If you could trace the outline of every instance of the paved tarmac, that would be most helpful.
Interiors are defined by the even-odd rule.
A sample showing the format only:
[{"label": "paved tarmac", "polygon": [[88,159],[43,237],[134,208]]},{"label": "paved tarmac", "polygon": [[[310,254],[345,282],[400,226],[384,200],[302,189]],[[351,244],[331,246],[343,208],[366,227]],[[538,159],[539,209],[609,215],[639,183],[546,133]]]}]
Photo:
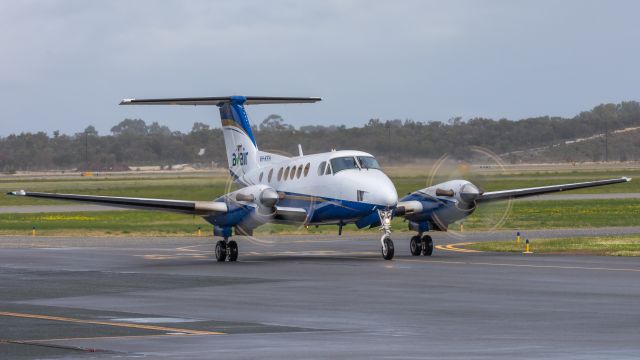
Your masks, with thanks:
[{"label": "paved tarmac", "polygon": [[[120,238],[0,237],[0,359],[57,358],[181,358],[198,359],[369,358],[480,359],[637,359],[640,352],[640,262],[638,258],[503,254],[459,251],[455,243],[513,237],[513,231],[433,235],[438,248],[432,257],[413,257],[408,254],[408,234],[395,234],[396,256],[393,262],[381,260],[377,232],[344,236],[289,236],[254,239],[239,238],[240,256],[238,263],[217,263],[212,259],[213,242],[206,238]],[[566,229],[530,232],[539,238],[571,235],[581,230]],[[593,230],[587,233],[640,233],[639,227]]]}]

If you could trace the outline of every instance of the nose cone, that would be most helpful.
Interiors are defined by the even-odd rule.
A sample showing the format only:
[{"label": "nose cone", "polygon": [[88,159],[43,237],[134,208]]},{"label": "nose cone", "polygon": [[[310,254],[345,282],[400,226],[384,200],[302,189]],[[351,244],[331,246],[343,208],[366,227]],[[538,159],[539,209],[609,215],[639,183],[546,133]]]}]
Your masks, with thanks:
[{"label": "nose cone", "polygon": [[376,177],[376,181],[374,187],[370,190],[376,205],[381,205],[387,207],[392,207],[396,206],[398,201],[398,197],[396,189],[394,185],[389,178],[385,175],[381,173],[380,176]]}]

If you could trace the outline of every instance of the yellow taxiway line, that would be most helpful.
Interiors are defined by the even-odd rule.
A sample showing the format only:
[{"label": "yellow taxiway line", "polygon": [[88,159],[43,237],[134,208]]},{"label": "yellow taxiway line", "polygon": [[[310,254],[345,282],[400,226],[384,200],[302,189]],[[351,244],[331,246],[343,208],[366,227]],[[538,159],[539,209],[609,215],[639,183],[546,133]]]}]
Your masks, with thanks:
[{"label": "yellow taxiway line", "polygon": [[7,312],[0,312],[0,316],[5,316],[23,318],[37,319],[75,323],[101,325],[119,327],[142,329],[186,334],[193,335],[224,335],[227,333],[221,332],[217,332],[197,330],[167,327],[152,325],[117,322],[82,319],[34,314]]},{"label": "yellow taxiway line", "polygon": [[458,247],[473,244],[473,242],[459,242],[461,243],[457,243],[448,245],[436,245],[435,247],[440,250],[454,251],[457,252],[474,253],[483,252],[481,251],[468,249],[460,248]]}]

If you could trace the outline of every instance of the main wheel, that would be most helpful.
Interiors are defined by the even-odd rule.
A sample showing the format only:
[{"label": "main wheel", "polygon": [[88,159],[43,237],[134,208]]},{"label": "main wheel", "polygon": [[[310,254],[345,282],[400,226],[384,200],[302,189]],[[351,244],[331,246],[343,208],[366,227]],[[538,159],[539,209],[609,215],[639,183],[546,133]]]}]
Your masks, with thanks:
[{"label": "main wheel", "polygon": [[423,247],[422,251],[424,256],[431,256],[433,252],[433,243],[432,238],[428,235],[424,235],[422,238],[422,243]]},{"label": "main wheel", "polygon": [[228,256],[228,260],[232,262],[237,260],[238,256],[238,246],[236,242],[232,240],[233,241],[228,242],[228,248],[229,252]]},{"label": "main wheel", "polygon": [[382,255],[385,260],[390,260],[393,258],[394,254],[394,247],[393,242],[388,235],[383,235],[384,241],[383,239],[384,246],[382,246]]},{"label": "main wheel", "polygon": [[226,242],[221,240],[216,243],[215,252],[215,256],[217,261],[220,262],[224,262],[226,258]]},{"label": "main wheel", "polygon": [[418,256],[421,254],[422,250],[422,245],[421,240],[419,236],[412,236],[410,242],[410,250],[412,255],[414,256]]}]

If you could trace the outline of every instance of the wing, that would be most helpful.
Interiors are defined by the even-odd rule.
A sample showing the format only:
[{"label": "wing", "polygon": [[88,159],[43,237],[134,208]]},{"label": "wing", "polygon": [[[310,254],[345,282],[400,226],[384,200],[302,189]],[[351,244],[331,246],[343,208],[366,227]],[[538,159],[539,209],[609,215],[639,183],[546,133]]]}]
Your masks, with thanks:
[{"label": "wing", "polygon": [[66,194],[21,191],[10,192],[6,195],[33,197],[38,198],[84,202],[115,207],[167,211],[187,214],[202,215],[221,213],[226,213],[228,209],[226,202],[176,200],[145,198],[119,197],[88,195]]},{"label": "wing", "polygon": [[482,193],[476,200],[478,202],[484,202],[525,197],[539,195],[549,193],[585,188],[628,182],[632,179],[627,177],[620,178],[576,183],[537,187],[516,189],[487,192]]}]

